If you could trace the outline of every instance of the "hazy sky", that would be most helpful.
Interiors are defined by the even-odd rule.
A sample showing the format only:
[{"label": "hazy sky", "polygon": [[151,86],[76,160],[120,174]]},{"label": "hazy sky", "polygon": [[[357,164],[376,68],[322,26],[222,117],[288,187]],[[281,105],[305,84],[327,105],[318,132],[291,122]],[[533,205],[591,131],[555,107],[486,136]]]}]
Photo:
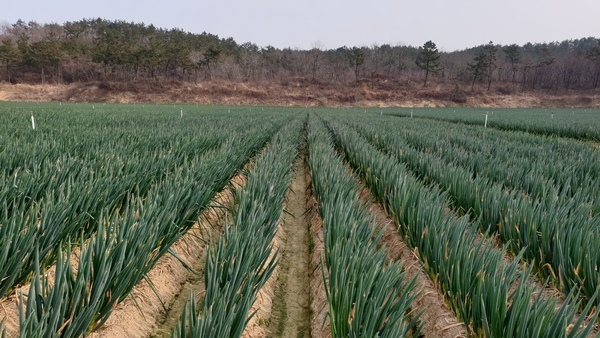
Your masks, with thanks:
[{"label": "hazy sky", "polygon": [[223,38],[232,37],[239,43],[250,41],[262,46],[309,48],[316,42],[328,49],[343,46],[369,46],[373,44],[409,45],[418,46],[431,39],[441,50],[450,51],[472,47],[493,41],[502,44],[558,41],[592,36],[600,38],[600,0],[362,0],[195,0],[172,0],[166,1],[142,0],[0,0],[0,23],[13,23],[18,19],[42,23],[74,21],[86,18],[101,18],[149,24],[164,28],[178,28],[195,33],[209,32]]}]

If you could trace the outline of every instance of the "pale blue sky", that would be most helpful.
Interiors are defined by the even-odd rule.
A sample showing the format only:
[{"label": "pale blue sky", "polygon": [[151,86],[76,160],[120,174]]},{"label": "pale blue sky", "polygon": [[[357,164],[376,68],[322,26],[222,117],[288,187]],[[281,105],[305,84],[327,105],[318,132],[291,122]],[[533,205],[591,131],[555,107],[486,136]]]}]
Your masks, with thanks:
[{"label": "pale blue sky", "polygon": [[40,23],[74,21],[84,18],[102,18],[146,23],[165,28],[178,28],[195,33],[208,32],[224,38],[232,37],[239,43],[250,41],[262,46],[272,45],[280,48],[287,47],[309,49],[317,40],[326,48],[383,44],[421,46],[426,40],[433,40],[440,49],[448,51],[473,47],[491,41],[502,44],[557,41],[594,36],[600,38],[600,0],[386,0],[295,0],[173,0],[167,1],[145,0],[0,0],[0,23],[13,23],[19,18],[25,21],[35,20]]}]

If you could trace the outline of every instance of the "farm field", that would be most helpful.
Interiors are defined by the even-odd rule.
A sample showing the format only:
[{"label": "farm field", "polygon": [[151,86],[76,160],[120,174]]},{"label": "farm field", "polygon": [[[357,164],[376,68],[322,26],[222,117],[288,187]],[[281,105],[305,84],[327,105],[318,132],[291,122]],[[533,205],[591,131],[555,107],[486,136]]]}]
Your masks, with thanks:
[{"label": "farm field", "polygon": [[0,103],[0,329],[9,337],[218,337],[591,337],[598,336],[600,293],[600,110],[509,110],[377,108],[357,109],[74,103]]},{"label": "farm field", "polygon": [[420,108],[405,108],[403,109],[394,109],[390,114],[401,116],[432,119],[472,125],[486,125],[487,119],[487,127],[510,131],[524,131],[535,134],[600,141],[600,109],[533,108],[520,109],[502,108],[448,108],[442,109]]}]

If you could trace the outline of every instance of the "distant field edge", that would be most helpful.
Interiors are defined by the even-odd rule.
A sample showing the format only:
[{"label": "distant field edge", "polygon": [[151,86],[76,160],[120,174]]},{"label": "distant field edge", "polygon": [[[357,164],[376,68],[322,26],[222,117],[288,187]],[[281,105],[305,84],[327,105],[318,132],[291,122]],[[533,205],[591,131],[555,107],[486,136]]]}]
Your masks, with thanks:
[{"label": "distant field edge", "polygon": [[408,84],[356,83],[330,83],[303,81],[239,82],[219,80],[195,83],[172,81],[110,82],[96,82],[65,84],[49,84],[41,85],[0,83],[0,101],[67,102],[145,103],[250,106],[339,107],[466,107],[489,108],[600,108],[600,90],[595,90],[552,93],[541,91],[514,91],[509,94],[504,94],[497,90],[472,92],[468,90],[461,91],[457,97],[455,87],[443,83],[429,87],[425,87]]}]

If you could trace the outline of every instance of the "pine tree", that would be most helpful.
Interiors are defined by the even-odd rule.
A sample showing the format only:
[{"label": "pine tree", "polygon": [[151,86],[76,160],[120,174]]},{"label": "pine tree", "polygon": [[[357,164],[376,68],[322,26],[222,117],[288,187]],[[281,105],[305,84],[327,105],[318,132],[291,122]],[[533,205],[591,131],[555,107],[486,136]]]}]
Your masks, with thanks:
[{"label": "pine tree", "polygon": [[511,64],[512,76],[512,80],[513,84],[515,82],[516,74],[519,68],[518,64],[521,62],[521,55],[520,48],[519,46],[515,44],[511,44],[511,45],[505,47],[503,50]]},{"label": "pine tree", "polygon": [[419,53],[415,62],[417,66],[421,69],[425,71],[425,78],[424,85],[425,87],[427,82],[429,73],[436,75],[438,75],[441,69],[440,64],[440,55],[438,50],[435,44],[430,40],[425,43],[422,47],[419,47]]},{"label": "pine tree", "polygon": [[473,79],[471,89],[472,90],[477,79],[483,80],[487,80],[488,84],[487,90],[489,91],[491,86],[492,76],[493,73],[497,67],[496,62],[495,64],[496,58],[497,47],[493,45],[491,40],[487,45],[483,46],[475,56],[473,60],[473,63],[469,63],[468,66],[469,71],[473,73]]}]

